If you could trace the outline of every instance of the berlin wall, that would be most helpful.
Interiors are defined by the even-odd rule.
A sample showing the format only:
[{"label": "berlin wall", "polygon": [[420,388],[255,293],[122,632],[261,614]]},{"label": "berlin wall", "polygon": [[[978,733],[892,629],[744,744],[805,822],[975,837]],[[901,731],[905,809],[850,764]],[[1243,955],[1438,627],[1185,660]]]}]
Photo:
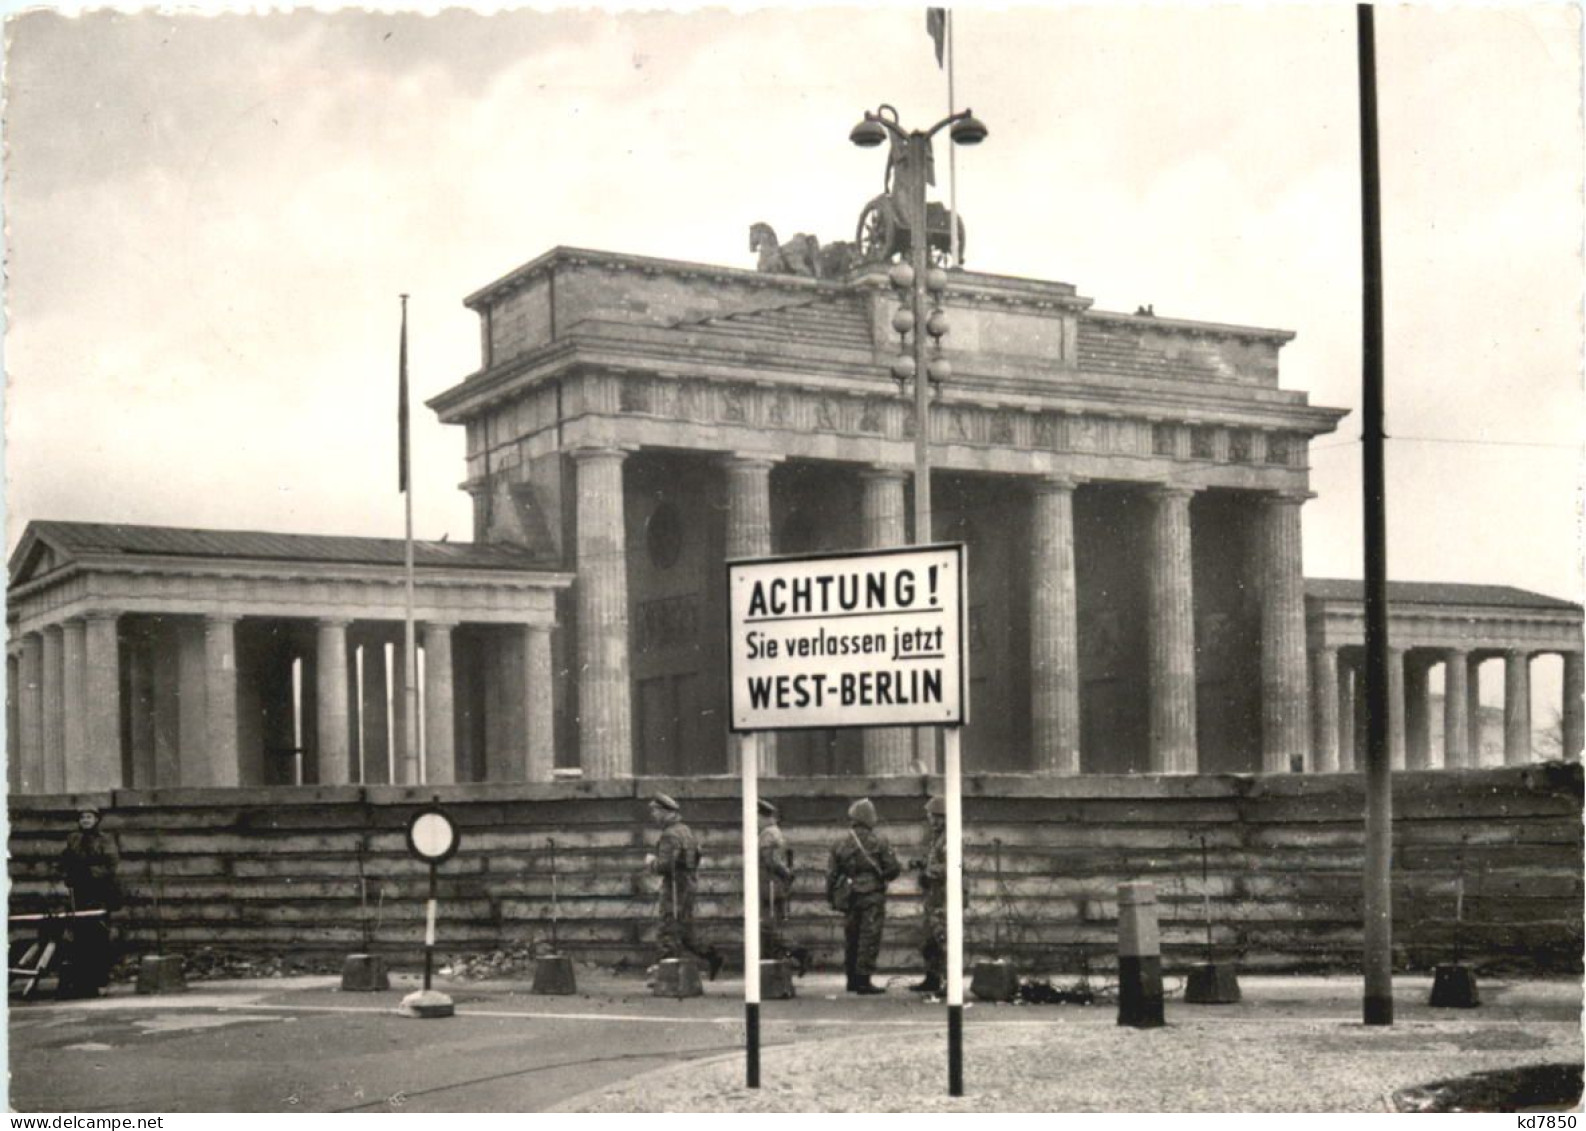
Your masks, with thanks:
[{"label": "berlin wall", "polygon": [[[579,959],[644,967],[653,958],[653,887],[640,868],[656,832],[645,823],[643,798],[658,788],[678,798],[704,845],[698,925],[718,945],[741,945],[738,781],[722,777],[424,787],[327,787],[142,791],[10,798],[12,913],[63,904],[53,865],[83,799],[107,805],[106,829],[119,841],[127,906],[117,917],[134,954],[162,937],[166,953],[217,951],[330,962],[371,942],[398,965],[420,962],[425,871],[407,852],[403,829],[414,811],[437,797],[463,831],[462,851],[440,869],[440,954],[461,957],[551,936],[551,840],[555,840],[560,948]],[[1336,775],[965,777],[967,958],[1014,957],[1026,971],[1065,977],[1108,971],[1116,951],[1116,890],[1121,881],[1147,878],[1157,884],[1165,967],[1171,973],[1205,959],[1201,842],[1205,840],[1217,960],[1264,971],[1355,971],[1361,946],[1362,777]],[[1395,774],[1394,937],[1396,969],[1419,970],[1453,957],[1457,939],[1465,960],[1492,970],[1575,972],[1582,968],[1582,767],[1577,763],[1469,771]],[[765,779],[761,794],[777,802],[798,867],[789,933],[828,966],[841,965],[841,919],[825,906],[823,877],[829,845],[846,829],[845,808],[856,796],[872,796],[901,858],[922,854],[922,801],[942,783],[921,777]],[[899,970],[917,966],[919,892],[906,872],[889,903],[883,964]],[[1455,930],[1456,883],[1463,873],[1465,923]]]}]

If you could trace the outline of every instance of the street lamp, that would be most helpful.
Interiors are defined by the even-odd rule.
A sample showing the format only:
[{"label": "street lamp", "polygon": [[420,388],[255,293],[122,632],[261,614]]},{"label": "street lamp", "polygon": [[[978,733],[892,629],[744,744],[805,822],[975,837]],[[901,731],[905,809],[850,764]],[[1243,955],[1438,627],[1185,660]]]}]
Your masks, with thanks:
[{"label": "street lamp", "polygon": [[[912,354],[897,358],[892,371],[899,383],[913,379],[915,408],[914,543],[931,542],[931,513],[929,471],[929,391],[931,383],[945,381],[952,371],[946,357],[928,358],[926,337],[938,343],[947,332],[947,321],[940,307],[927,311],[928,295],[934,293],[943,302],[947,283],[946,271],[930,264],[926,190],[932,179],[931,138],[946,127],[953,143],[972,147],[986,139],[989,130],[967,109],[946,117],[926,131],[906,131],[899,125],[895,108],[884,104],[875,112],[867,111],[849,135],[856,147],[873,148],[890,139],[892,143],[888,172],[888,185],[909,233],[909,259],[892,267],[888,275],[894,287],[913,296],[910,305],[894,314],[893,327],[903,338],[912,334]],[[956,227],[957,218],[953,215],[948,222]]]},{"label": "street lamp", "polygon": [[[912,295],[912,302],[895,312],[891,325],[904,339],[912,335],[912,351],[893,360],[892,375],[901,384],[913,379],[915,413],[914,544],[929,544],[932,540],[929,447],[929,409],[931,385],[945,382],[952,373],[946,357],[928,358],[927,337],[938,346],[949,329],[944,312],[947,273],[929,262],[927,186],[932,180],[931,138],[946,126],[954,144],[973,146],[985,140],[989,130],[967,108],[939,121],[927,131],[904,131],[892,106],[884,104],[874,112],[867,111],[850,133],[850,141],[862,148],[874,148],[890,138],[892,143],[886,185],[901,213],[908,235],[909,258],[890,267],[889,279],[895,290]],[[916,763],[935,765],[934,731],[924,727],[915,733]],[[956,236],[957,216],[949,216],[950,239]],[[935,308],[927,309],[929,295],[935,295]]]}]

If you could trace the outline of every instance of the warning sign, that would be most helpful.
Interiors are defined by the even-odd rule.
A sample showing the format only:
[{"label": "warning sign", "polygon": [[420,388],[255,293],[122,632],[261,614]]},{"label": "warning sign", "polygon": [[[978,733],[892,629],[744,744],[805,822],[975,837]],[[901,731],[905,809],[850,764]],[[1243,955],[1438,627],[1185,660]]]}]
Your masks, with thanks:
[{"label": "warning sign", "polygon": [[815,557],[798,556],[728,562],[730,643],[731,725],[732,731],[916,725],[959,725],[967,721],[967,668],[964,646],[964,545],[951,544]]}]

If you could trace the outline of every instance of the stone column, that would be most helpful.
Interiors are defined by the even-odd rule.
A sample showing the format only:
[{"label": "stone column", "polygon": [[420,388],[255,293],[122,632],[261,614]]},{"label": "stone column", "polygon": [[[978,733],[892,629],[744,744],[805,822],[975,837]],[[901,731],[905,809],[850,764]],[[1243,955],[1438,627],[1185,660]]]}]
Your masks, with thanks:
[{"label": "stone column", "polygon": [[[725,553],[728,559],[768,556],[772,553],[770,473],[775,461],[766,457],[734,455],[726,460],[727,502]],[[759,736],[759,771],[762,776],[774,776],[777,771],[777,746],[775,732],[765,732]],[[735,774],[740,771],[737,742],[728,741],[728,770]]]},{"label": "stone column", "polygon": [[349,739],[348,661],[347,642],[348,620],[328,618],[317,621],[317,645],[315,667],[316,691],[316,734],[319,783],[329,785],[349,784],[354,780]]},{"label": "stone column", "polygon": [[[904,489],[906,474],[901,468],[869,468],[861,472],[864,548],[885,548],[906,544]],[[908,728],[869,728],[863,731],[863,750],[865,773],[873,776],[911,773],[914,769],[913,732]]]},{"label": "stone column", "polygon": [[1261,670],[1262,674],[1263,772],[1288,772],[1297,760],[1302,767],[1308,744],[1305,639],[1305,619],[1301,532],[1301,508],[1309,495],[1282,493],[1264,497],[1261,528],[1262,558]]},{"label": "stone column", "polygon": [[99,791],[117,787],[122,781],[121,690],[118,620],[114,612],[98,611],[87,614],[85,632],[85,695],[88,715],[86,737],[90,752],[87,783],[82,787],[86,791]]},{"label": "stone column", "polygon": [[1429,713],[1429,667],[1422,657],[1411,657],[1406,655],[1405,683],[1406,769],[1421,770],[1431,768]]},{"label": "stone column", "polygon": [[240,785],[237,703],[237,668],[235,634],[237,617],[230,615],[205,615],[205,685],[207,721],[209,785],[222,787]]},{"label": "stone column", "polygon": [[1068,775],[1080,773],[1079,696],[1073,500],[1076,483],[1072,478],[1054,476],[1036,483],[1031,497],[1031,693],[1032,771],[1039,774]]},{"label": "stone column", "polygon": [[362,736],[361,756],[363,784],[392,784],[391,729],[388,711],[391,702],[387,682],[388,672],[385,629],[382,625],[376,632],[363,638],[360,643],[362,651],[362,681],[358,691]]},{"label": "stone column", "polygon": [[1481,658],[1472,654],[1469,660],[1467,670],[1467,689],[1466,712],[1468,720],[1469,750],[1469,759],[1468,763],[1471,768],[1479,768],[1482,763],[1482,717],[1480,693],[1480,680]]},{"label": "stone column", "polygon": [[60,624],[52,624],[43,629],[42,673],[44,734],[43,790],[47,793],[65,792],[64,677],[64,649],[63,630]]},{"label": "stone column", "polygon": [[1583,693],[1586,689],[1586,678],[1583,674],[1583,653],[1579,651],[1563,652],[1561,731],[1561,746],[1560,757],[1567,761],[1581,761],[1586,732],[1586,712],[1583,708]]},{"label": "stone column", "polygon": [[1149,624],[1150,771],[1154,773],[1196,773],[1198,766],[1196,743],[1196,705],[1191,538],[1189,512],[1191,489],[1169,485],[1151,491],[1153,508],[1149,559],[1150,591]]},{"label": "stone column", "polygon": [[431,785],[453,784],[456,780],[455,705],[453,656],[453,631],[456,626],[452,622],[429,620],[421,625],[424,661],[424,700],[423,725],[425,744],[425,783]]},{"label": "stone column", "polygon": [[1445,649],[1443,653],[1444,671],[1444,733],[1443,766],[1445,770],[1464,769],[1476,764],[1471,755],[1467,688],[1468,654],[1462,649]]},{"label": "stone column", "polygon": [[1340,682],[1338,668],[1338,650],[1331,647],[1319,647],[1310,652],[1310,672],[1313,707],[1312,712],[1312,769],[1319,773],[1337,772],[1340,768],[1339,731]]},{"label": "stone column", "polygon": [[81,618],[73,618],[66,621],[63,628],[63,675],[65,768],[64,789],[69,792],[85,791],[92,778],[92,757],[87,738],[86,668],[86,622]]},{"label": "stone column", "polygon": [[20,641],[8,643],[6,670],[6,756],[8,793],[13,796],[22,794],[20,746],[20,672],[21,648]]},{"label": "stone column", "polygon": [[19,725],[20,787],[23,793],[44,793],[43,700],[43,637],[38,631],[23,634],[19,665],[21,686],[18,702]]},{"label": "stone column", "polygon": [[549,781],[553,779],[555,752],[552,650],[551,645],[551,625],[530,624],[523,627],[525,728],[526,742],[526,775],[528,781]]},{"label": "stone column", "polygon": [[1390,765],[1391,770],[1402,770],[1406,768],[1405,649],[1390,647],[1387,652],[1388,698],[1388,734]]},{"label": "stone column", "polygon": [[1531,746],[1529,654],[1520,648],[1505,651],[1504,765],[1523,765],[1531,762]]},{"label": "stone column", "polygon": [[[407,671],[405,641],[405,634],[399,633],[394,640],[389,663],[390,673],[390,746],[393,784],[419,784],[418,735],[416,730],[410,737],[407,726]],[[410,741],[413,745],[410,753]]]},{"label": "stone column", "polygon": [[569,452],[576,465],[576,589],[579,679],[580,759],[585,778],[596,780],[632,777],[633,769],[627,572],[622,465],[627,453],[616,449],[580,449]]},{"label": "stone column", "polygon": [[1338,670],[1338,695],[1337,708],[1338,730],[1338,769],[1342,772],[1353,772],[1356,768],[1357,718],[1357,670],[1353,664],[1340,663]]}]

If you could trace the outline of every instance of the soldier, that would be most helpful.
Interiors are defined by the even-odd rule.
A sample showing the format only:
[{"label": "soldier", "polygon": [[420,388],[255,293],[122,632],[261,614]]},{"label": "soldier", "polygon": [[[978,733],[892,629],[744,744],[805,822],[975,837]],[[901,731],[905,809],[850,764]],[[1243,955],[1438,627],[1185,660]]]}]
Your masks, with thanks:
[{"label": "soldier", "polygon": [[655,852],[645,857],[646,870],[662,877],[662,886],[658,901],[659,941],[662,959],[684,957],[685,952],[695,954],[707,963],[709,979],[714,981],[723,964],[723,956],[713,947],[700,944],[694,934],[693,915],[700,851],[695,836],[682,820],[679,803],[664,793],[656,793],[649,802],[650,817],[661,829]]},{"label": "soldier", "polygon": [[911,866],[919,871],[923,900],[923,935],[921,949],[925,967],[924,979],[908,988],[915,993],[941,994],[945,985],[946,943],[947,928],[946,917],[946,827],[944,798],[932,796],[925,807],[928,830],[926,854],[924,860],[911,862]]},{"label": "soldier", "polygon": [[761,944],[763,957],[792,960],[800,976],[808,969],[809,953],[806,948],[788,945],[785,933],[788,911],[788,902],[795,875],[793,853],[779,825],[779,814],[775,805],[763,799],[758,802],[760,826],[759,841],[759,866],[761,877]]},{"label": "soldier", "polygon": [[863,995],[882,994],[885,988],[874,985],[871,979],[876,967],[883,930],[887,885],[902,872],[893,850],[874,829],[878,817],[873,803],[867,798],[854,803],[848,811],[851,828],[832,848],[827,877],[827,897],[833,908],[845,913],[845,966],[848,978],[847,991]]},{"label": "soldier", "polygon": [[108,984],[111,961],[111,941],[108,913],[120,907],[121,892],[117,876],[118,854],[113,840],[99,829],[101,814],[97,808],[86,806],[78,814],[78,829],[70,834],[59,859],[59,866],[70,896],[73,911],[104,911],[104,915],[72,919],[71,931],[73,943],[62,972],[57,992],[60,997],[98,996]]}]

